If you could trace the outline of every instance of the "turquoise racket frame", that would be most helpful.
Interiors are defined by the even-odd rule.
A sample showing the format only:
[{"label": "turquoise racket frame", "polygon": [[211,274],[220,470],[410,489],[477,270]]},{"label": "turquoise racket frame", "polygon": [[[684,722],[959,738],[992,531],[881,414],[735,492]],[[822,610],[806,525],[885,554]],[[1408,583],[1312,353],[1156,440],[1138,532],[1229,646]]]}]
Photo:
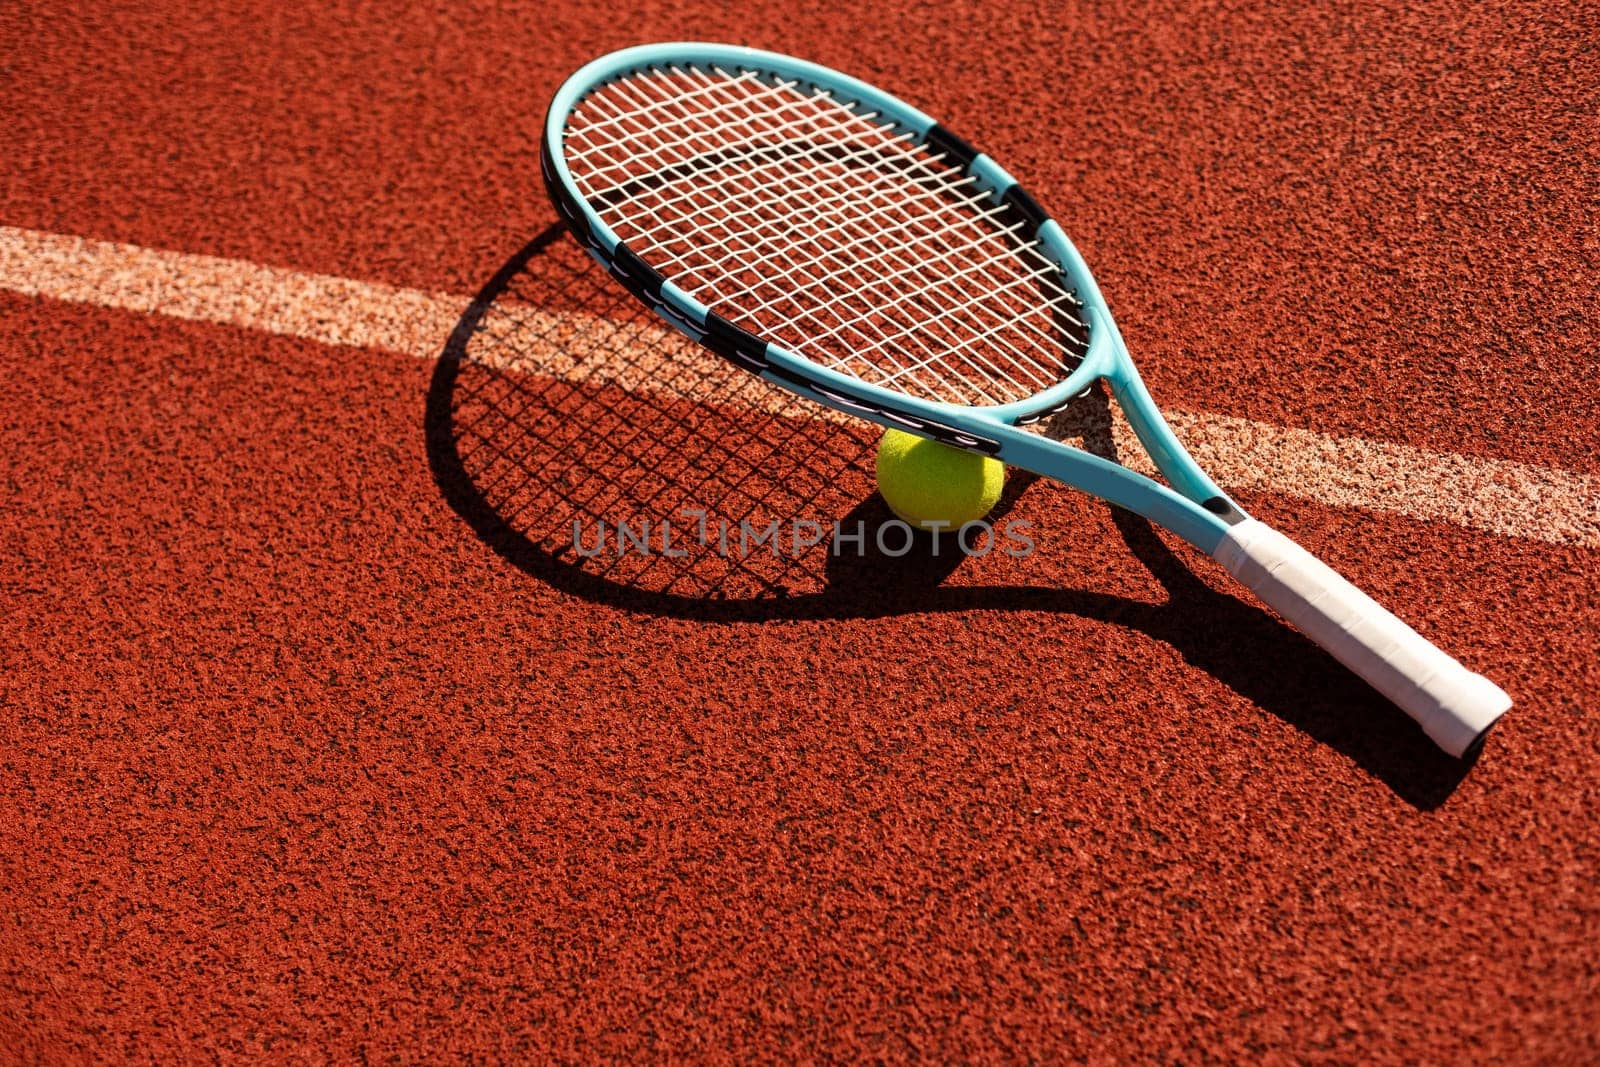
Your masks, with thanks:
[{"label": "turquoise racket frame", "polygon": [[[545,121],[541,157],[547,191],[565,220],[603,267],[678,329],[726,358],[780,386],[834,409],[961,447],[1064,482],[1139,513],[1212,555],[1230,527],[1247,517],[1189,456],[1160,414],[1137,371],[1099,289],[1083,259],[1062,230],[1007,171],[917,109],[855,78],[788,56],[748,48],[706,43],[668,43],[633,47],[598,58],[573,74],[556,93]],[[959,162],[996,204],[1007,205],[1024,222],[1044,255],[1060,269],[1062,282],[1083,301],[1088,327],[1088,349],[1080,364],[1060,383],[1020,401],[990,406],[955,405],[903,395],[814,363],[774,342],[763,340],[734,325],[672,283],[619,240],[578,189],[564,159],[563,138],[568,116],[587,94],[630,73],[692,66],[764,73],[819,88],[878,112],[876,120]],[[1061,409],[1098,380],[1104,380],[1169,487],[1101,457],[1023,428],[1022,424]]]}]

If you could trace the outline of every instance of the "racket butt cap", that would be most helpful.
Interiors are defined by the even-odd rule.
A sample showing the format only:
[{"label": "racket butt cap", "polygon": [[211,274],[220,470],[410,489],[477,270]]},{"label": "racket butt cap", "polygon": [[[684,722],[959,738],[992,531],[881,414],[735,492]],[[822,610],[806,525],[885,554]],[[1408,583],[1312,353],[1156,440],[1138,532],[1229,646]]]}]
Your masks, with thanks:
[{"label": "racket butt cap", "polygon": [[1456,679],[1448,703],[1441,703],[1437,717],[1421,724],[1432,740],[1444,751],[1464,759],[1473,757],[1481,750],[1488,735],[1498,721],[1512,706],[1512,699],[1494,682],[1480,674],[1467,672],[1466,677]]}]

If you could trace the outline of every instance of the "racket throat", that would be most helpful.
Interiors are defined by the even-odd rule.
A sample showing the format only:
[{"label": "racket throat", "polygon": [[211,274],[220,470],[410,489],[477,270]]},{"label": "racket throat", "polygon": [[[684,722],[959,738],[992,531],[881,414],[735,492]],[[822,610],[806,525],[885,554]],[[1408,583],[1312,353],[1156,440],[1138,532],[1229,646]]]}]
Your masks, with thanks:
[{"label": "racket throat", "polygon": [[1247,517],[1193,459],[1160,413],[1132,363],[1124,361],[1116,373],[1108,378],[1113,395],[1138,440],[1154,464],[1172,488],[1210,513],[1232,524],[1242,521]]}]

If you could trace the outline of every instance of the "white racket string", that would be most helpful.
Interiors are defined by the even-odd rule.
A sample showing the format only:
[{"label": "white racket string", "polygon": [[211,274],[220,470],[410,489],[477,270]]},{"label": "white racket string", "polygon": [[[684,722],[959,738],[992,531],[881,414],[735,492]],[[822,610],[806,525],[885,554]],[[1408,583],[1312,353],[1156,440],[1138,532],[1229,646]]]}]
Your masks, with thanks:
[{"label": "white racket string", "polygon": [[[856,209],[869,206],[867,198],[859,197],[852,203],[838,207],[826,202],[820,204],[822,212],[811,211],[812,216],[833,213],[839,226],[857,230],[864,239],[881,240],[911,226],[923,226],[925,236],[934,236],[923,216],[911,217],[892,227],[869,227],[858,221],[864,213]],[[889,275],[876,275],[873,280],[880,283],[894,281],[902,276],[924,268],[921,264],[905,262],[900,241],[886,241],[884,249],[866,256],[857,256],[843,263],[844,270],[865,267],[876,259],[896,258],[900,260],[900,269]],[[771,147],[763,154],[787,169],[774,177],[772,182],[749,191],[759,194],[781,195],[784,185],[791,183],[792,156],[784,144]],[[985,193],[979,192],[962,199],[963,204],[974,208],[975,218],[991,219],[1004,212],[1004,208],[989,201]],[[934,262],[939,262],[975,248],[990,234],[974,229],[974,238],[966,245],[947,249],[936,256]],[[758,199],[743,212],[735,212],[733,217],[757,215],[765,209],[766,199]],[[874,151],[869,148],[844,157],[833,155],[829,159],[846,162],[868,157]],[[855,180],[860,171],[847,171],[836,180],[818,182],[819,188],[839,184],[839,180]],[[782,219],[784,226],[811,221],[803,210]],[[875,192],[894,180],[894,174],[880,174],[874,183],[877,188],[866,188],[863,192]],[[932,193],[922,192],[915,198],[929,200],[938,208],[946,207]],[[702,194],[696,187],[688,190],[678,199],[688,201]],[[703,246],[697,245],[677,259],[682,264]],[[963,176],[954,185],[972,185],[977,179]],[[825,275],[815,280],[825,283],[837,280],[834,275]],[[976,204],[989,203],[989,211],[976,211]],[[910,141],[910,134],[895,137],[895,141]],[[953,282],[958,281],[961,275],[953,273],[946,277]],[[992,257],[987,263],[974,266],[993,265],[996,261]],[[658,211],[663,205],[658,201],[652,204]],[[1047,334],[1041,334],[1041,340],[1049,339]],[[750,308],[751,312],[759,312],[760,308]],[[805,260],[795,266],[806,266]],[[931,176],[934,171],[924,168]]]},{"label": "white racket string", "polygon": [[[840,156],[836,150],[821,158],[820,162],[827,164],[845,163],[870,157],[876,153],[869,147],[847,156]],[[726,124],[719,127],[710,127],[702,120],[697,125],[700,130],[725,139],[725,135],[730,127]],[[766,151],[759,154],[767,158],[779,158],[773,150],[775,147],[780,152],[793,147],[786,143],[774,146],[769,145]],[[915,168],[930,176],[941,176],[921,160],[917,160]],[[694,200],[697,191],[691,187],[678,199],[685,202]],[[649,101],[638,101],[631,114],[641,114],[649,104]],[[907,133],[890,139],[896,143],[906,143],[911,139]],[[788,123],[788,130],[781,126],[776,128],[788,132],[802,128],[800,123]],[[996,205],[992,205],[992,211],[983,214],[990,216],[1001,213],[1004,209]],[[646,153],[658,162],[664,162],[659,151]],[[934,200],[933,194],[921,192],[917,199]],[[974,180],[968,177],[957,179],[957,184],[969,184]],[[816,115],[804,117],[804,121],[815,126]],[[967,198],[966,203],[972,204],[983,198],[975,196]],[[749,105],[745,104],[739,109],[747,115],[751,113]],[[1058,293],[1065,298],[1068,294],[1057,285]],[[757,191],[765,193],[772,192],[771,188],[763,187]],[[658,201],[657,206],[671,203],[671,201]],[[709,148],[708,144],[702,141],[700,147]],[[949,170],[948,174],[956,174],[955,170]],[[753,139],[747,138],[750,143],[756,143]],[[663,102],[675,104],[676,100]],[[699,78],[704,81],[703,73]],[[885,179],[893,176],[886,174]],[[789,86],[794,83],[782,83]],[[932,156],[936,160],[942,157]],[[726,95],[725,88],[722,95]],[[826,97],[826,93],[819,96]]]},{"label": "white racket string", "polygon": [[[901,169],[938,182],[938,191],[920,189],[911,194],[911,199],[940,211],[952,208],[951,195],[959,187],[976,185],[976,178],[962,173],[960,169],[946,162],[943,154],[924,149],[921,156],[912,149],[898,162]],[[980,192],[957,201],[960,205],[975,209],[969,214],[957,212],[953,217],[967,221],[993,218],[1005,213],[1005,208],[989,200],[986,193]],[[1077,304],[1075,295],[1052,277],[1043,280],[1043,289],[1052,290],[1056,296]],[[910,150],[914,137],[908,132],[888,137],[883,147],[893,146]],[[749,100],[729,99],[730,103],[753,121],[759,121],[760,117]],[[823,100],[853,112],[854,106],[848,102],[835,102],[829,93],[820,90],[812,99]],[[690,70],[687,75],[703,85],[710,80],[704,73]],[[730,82],[722,85],[721,97],[728,100],[734,87]],[[979,213],[975,206],[980,203],[989,204],[989,211]],[[876,112],[857,116],[862,119],[875,118]],[[732,75],[715,68],[720,73],[732,80]],[[919,217],[915,221],[927,223],[927,217]],[[903,198],[907,191],[903,188],[897,192]],[[1019,223],[1006,232],[1012,232],[1021,227]],[[893,174],[883,174],[885,180],[891,179]],[[836,152],[830,158],[840,159]],[[857,156],[869,155],[864,151]]]},{"label": "white racket string", "polygon": [[[891,240],[910,226],[922,226],[925,236],[937,236],[927,225],[926,216],[914,216],[892,226],[865,228],[857,220],[871,215],[857,209],[871,206],[870,198],[858,197],[847,203],[833,202],[822,205],[840,227],[859,229],[866,240],[838,270],[817,280],[825,284],[845,279],[843,275],[871,267],[877,260],[894,260],[898,268],[885,275],[873,269],[870,279],[881,292],[884,286],[968,252],[977,252],[981,243],[993,246],[992,233],[979,227],[969,227],[974,237],[962,246],[947,249],[922,262],[910,262],[904,254],[905,241]],[[962,289],[969,298],[978,294],[968,289],[964,279],[984,269],[1003,270],[1010,262],[996,254],[961,268],[952,263],[944,279],[954,288]],[[971,209],[960,216],[981,221],[994,220],[1007,210],[979,190],[957,200],[958,207]],[[1050,299],[1075,326],[1083,325],[1064,308],[1076,306],[1076,301],[1055,282],[1053,265],[1050,270],[1035,270],[1020,280],[1031,280],[1047,289],[1054,284],[1059,295],[1051,294]],[[1008,345],[1017,364],[1034,371],[1030,384],[1040,389],[1054,383],[1059,369],[1043,366],[1029,352]],[[1055,335],[1040,328],[1029,313],[1036,305],[1020,297],[1012,309],[1019,317],[1018,322],[1034,332],[1037,346],[1047,351],[1055,344]],[[1006,340],[992,329],[956,328],[945,321],[953,316],[948,314],[937,319],[952,341],[975,344],[979,338],[994,337],[1003,345]],[[937,172],[920,162],[917,169],[943,180],[948,187],[972,186],[977,179],[964,175],[951,182],[950,175],[960,173],[946,166]],[[919,191],[913,199],[931,202],[936,209],[947,210],[953,205],[937,199],[932,192]],[[876,192],[894,180],[895,174],[878,172],[878,176],[864,192]],[[851,324],[844,320],[835,329],[810,337],[813,343],[821,342]],[[993,227],[1013,236],[1023,226],[1019,221],[1008,228],[995,221]],[[745,310],[758,321],[770,305],[759,305]],[[855,295],[854,287],[837,287],[839,302]],[[979,357],[977,362],[986,365],[989,374],[1002,372]],[[909,133],[893,137],[895,143],[909,143]],[[990,287],[985,295],[992,300],[1003,292]],[[870,241],[876,241],[884,247],[870,253]],[[897,336],[909,341],[913,335],[902,331]],[[847,173],[851,179],[859,179],[859,170]],[[957,309],[977,303],[968,298]],[[796,218],[784,221],[802,224],[808,220]],[[899,376],[898,372],[884,380],[885,384]],[[1017,285],[1008,283],[1004,291],[1014,290]],[[941,162],[944,157],[934,154],[930,159]]]},{"label": "white racket string", "polygon": [[[989,235],[981,230],[975,231],[974,239],[962,246],[948,249],[921,263],[909,263],[901,252],[903,242],[886,238],[910,225],[926,223],[921,217],[906,220],[895,226],[874,229],[861,227],[857,220],[872,215],[859,209],[869,205],[858,195],[841,208],[829,202],[818,205],[825,210],[806,211],[804,205],[783,217],[784,227],[791,232],[825,215],[834,215],[838,227],[857,227],[863,239],[876,239],[886,246],[877,253],[863,255],[852,248],[852,258],[843,261],[840,267],[820,276],[811,273],[804,288],[809,294],[831,290],[836,294],[834,299],[819,305],[800,304],[789,317],[781,317],[776,321],[779,327],[806,326],[805,319],[816,318],[825,328],[819,332],[808,332],[814,345],[847,329],[863,336],[861,341],[845,338],[848,348],[829,363],[837,369],[852,370],[846,364],[860,351],[863,340],[872,351],[882,351],[897,369],[878,379],[881,384],[888,384],[909,373],[926,370],[933,375],[932,364],[943,354],[948,358],[950,351],[958,351],[961,343],[975,336],[994,336],[993,328],[974,323],[961,328],[954,321],[960,308],[976,303],[973,293],[966,291],[962,278],[984,267],[996,269],[1000,266],[997,256],[990,255],[989,260],[949,269],[945,278],[967,298],[950,313],[931,321],[937,332],[946,335],[941,342],[946,345],[956,345],[956,349],[929,350],[919,331],[896,330],[898,339],[923,347],[924,354],[908,367],[898,361],[882,329],[877,327],[865,333],[860,329],[863,311],[856,311],[849,315],[840,315],[835,307],[856,297],[861,279],[848,276],[867,271],[871,282],[878,291],[884,291],[884,284],[914,272],[926,272],[929,264],[945,261],[969,248],[974,249]],[[796,274],[809,273],[815,264],[802,260],[773,277],[760,278],[757,285],[733,288],[719,294],[737,305],[769,331],[774,328],[770,317],[765,312],[778,309],[780,303],[795,304],[791,294],[797,290]],[[686,266],[691,259],[704,256],[707,249],[718,247],[723,237],[741,237],[725,218],[709,216],[704,222],[692,226],[679,236],[687,239],[680,243],[686,251],[653,264],[670,275],[674,265]],[[748,217],[761,214],[772,199],[781,199],[787,204],[793,197],[782,188],[792,168],[786,142],[762,152],[784,166],[775,185],[757,187],[758,197],[753,205],[737,215]],[[1055,381],[1044,368],[1038,366],[1027,352],[1008,346],[1022,367],[1037,367],[1037,372],[1029,375],[1029,384],[1035,391],[1046,387]],[[986,194],[980,192],[962,199],[964,204],[975,207],[980,201],[989,205],[989,210],[975,213],[982,219],[1001,214],[1005,209],[989,201]],[[978,353],[970,360],[984,378],[1005,377],[1005,372]],[[741,298],[754,294],[755,290],[763,287],[772,288],[777,296],[749,307]],[[891,257],[899,264],[899,269],[886,275],[871,268],[874,260]],[[746,254],[748,249],[730,249],[714,266],[726,267]],[[1036,332],[1038,345],[1048,348],[1054,342],[1051,336],[1024,318],[1021,320]],[[969,386],[978,388],[987,402],[998,402],[992,394],[981,388],[977,381],[969,381]],[[879,174],[874,184],[884,187],[894,179],[894,174]],[[774,227],[773,237],[781,236],[775,222],[765,224],[756,218],[754,225],[759,228]],[[856,184],[861,171],[857,168],[845,171],[843,176]],[[821,314],[832,310],[836,322],[827,328]],[[1024,315],[1032,306],[1023,300],[1015,310]],[[968,176],[957,179],[956,185],[970,185],[976,180]],[[648,247],[659,249],[666,247],[654,244],[648,233],[643,237]],[[698,298],[709,283],[688,290]],[[837,181],[817,182],[817,188],[838,185]],[[855,156],[866,156],[876,150],[870,148],[854,153]],[[894,137],[897,142],[909,142],[910,134]],[[919,198],[932,198],[932,193],[921,193]],[[990,290],[990,298],[999,295],[999,290]],[[950,384],[940,376],[941,388]],[[1019,223],[1004,233],[1021,228]],[[716,202],[723,203],[726,198],[719,196]],[[864,375],[857,371],[858,376],[873,377],[870,373]],[[835,284],[841,281],[849,282],[844,285]],[[854,191],[847,185],[845,192]],[[1014,282],[1006,288],[1016,288]],[[864,369],[871,372],[869,363]],[[863,242],[862,248],[871,247]]]},{"label": "white racket string", "polygon": [[[652,108],[648,106],[636,112],[626,112],[605,118],[591,118],[583,124],[584,130],[592,135],[604,131],[609,127],[615,126],[630,118],[636,119],[648,114]],[[677,98],[686,106],[691,103],[698,97],[711,94],[704,87],[680,93]],[[759,83],[757,72],[747,71],[735,77],[734,81],[741,83]],[[581,158],[581,154],[575,155],[569,151],[567,159]],[[652,105],[662,103],[661,99],[651,101]]]},{"label": "white racket string", "polygon": [[[1001,257],[992,255],[988,260],[974,263],[964,270],[947,274],[947,279],[953,283],[959,281],[967,272],[986,269],[997,269],[1007,261]],[[895,278],[919,269],[920,265],[907,263],[895,274],[887,276],[877,275],[873,280],[879,282],[895,280]],[[952,331],[957,336],[970,338],[974,336],[993,336],[994,330],[982,330],[975,332],[969,328],[961,331]],[[841,157],[832,152],[827,162],[848,162],[850,158],[857,158],[870,154],[871,150],[856,152],[853,157]],[[961,254],[962,248],[947,249],[935,256],[933,261],[938,262],[949,258],[953,255]],[[719,128],[710,128],[703,121],[697,124],[700,130],[715,135],[722,135],[726,133],[726,126]],[[1052,379],[1048,373],[1044,373],[1033,378],[1032,384],[1037,387],[1041,387],[1050,383]],[[1025,365],[1033,362],[1026,352],[1018,351],[1014,353],[1021,362]],[[781,132],[788,133],[793,132],[802,124],[791,122],[786,124]],[[698,231],[692,234],[696,239],[696,247],[704,247],[703,238],[707,235]],[[636,96],[634,113],[641,111],[648,105],[648,101],[639,101]],[[853,262],[847,262],[847,267],[858,267],[866,265],[860,257],[856,257]],[[1050,339],[1050,334],[1038,330],[1039,341],[1047,343]],[[1030,276],[1036,280],[1049,277],[1044,271],[1036,271]],[[862,213],[852,211],[844,214],[843,219],[860,218]],[[781,190],[762,187],[754,191],[761,193],[775,193]],[[1004,210],[997,205],[991,205],[991,211],[983,214],[987,215],[999,213]],[[919,163],[919,169],[931,175],[935,173],[925,164]],[[969,184],[973,180],[968,177],[959,178],[960,184]],[[909,140],[908,135],[902,135],[893,139],[901,142]],[[805,219],[783,219],[785,223],[803,222]],[[915,335],[907,331],[900,331],[899,336],[911,337]],[[1023,312],[1029,311],[1029,305],[1025,303],[1017,310]],[[897,250],[900,246],[898,242],[889,242],[889,247]],[[969,204],[984,197],[978,196],[967,198]],[[818,280],[825,282],[836,280],[832,277],[826,276]],[[749,106],[740,106],[742,113],[749,114]],[[969,306],[976,301],[963,301],[962,306]],[[980,232],[977,239],[981,241],[987,235]],[[882,233],[876,234],[868,233],[869,237],[882,237]],[[1006,290],[1015,289],[1015,284],[1007,284]],[[840,291],[846,293],[853,292],[852,288],[845,288]],[[815,116],[809,117],[809,123],[815,125]],[[679,199],[689,199],[693,196],[692,192]],[[712,225],[721,220],[709,220],[707,225]],[[1056,299],[1065,302],[1065,293]],[[705,75],[699,75],[704,88]],[[725,188],[718,191],[722,193],[731,192]],[[779,146],[780,150],[787,147],[787,143]],[[922,197],[928,197],[932,194],[922,193]],[[763,198],[758,204],[764,204],[767,200]],[[688,256],[684,255],[679,260],[686,260]],[[726,95],[725,88],[720,95]],[[735,295],[748,295],[743,292]],[[903,264],[905,257],[900,257]],[[758,209],[753,208],[749,214]],[[878,348],[885,347],[879,344]],[[887,175],[883,179],[891,177]],[[977,242],[969,242],[970,245]],[[1028,322],[1024,318],[1022,322]],[[771,154],[769,149],[767,155]],[[675,69],[673,73],[678,73]]]},{"label": "white racket string", "polygon": [[[599,105],[609,114],[594,122],[577,121],[587,117],[587,112],[575,112],[570,130],[573,137],[566,152],[569,166],[600,158],[602,170],[617,170],[620,176],[608,182],[590,178],[593,185],[622,184],[640,175],[639,159],[649,159],[658,164],[658,170],[692,161],[701,152],[689,151],[689,139],[677,136],[678,128],[694,126],[704,114],[717,112],[722,107],[690,108],[688,93],[661,95],[663,87],[637,77],[607,85],[584,101],[585,105]],[[796,83],[781,82],[773,86],[740,78],[733,83],[760,87],[750,98],[764,103],[768,129],[749,133],[753,138],[787,123],[785,116],[815,114],[813,100],[784,91]],[[717,145],[727,151],[741,146],[735,143]],[[583,140],[590,141],[588,148],[570,146]],[[613,129],[601,136],[599,131],[608,126]]]},{"label": "white racket string", "polygon": [[[774,131],[785,136],[785,140],[750,154],[773,162],[774,180],[755,186],[727,184],[740,174],[711,180],[711,201],[718,207],[705,213],[707,219],[668,236],[673,240],[661,244],[658,233],[635,232],[623,223],[632,221],[632,213],[626,213],[618,223],[619,234],[640,240],[638,251],[656,250],[665,253],[656,268],[675,276],[691,295],[709,298],[710,281],[695,283],[695,277],[706,275],[725,282],[737,277],[738,262],[750,258],[750,234],[772,240],[792,241],[792,230],[808,222],[806,205],[792,203],[796,195],[814,195],[817,188],[839,184],[835,181],[822,180],[810,187],[790,188],[793,169],[792,135],[804,132],[803,127],[817,123],[814,115],[784,123]],[[754,275],[748,283],[720,287],[717,296],[742,308],[766,330],[774,329],[774,316],[762,316],[763,310],[776,310],[779,304],[791,305],[788,314],[776,316],[776,325],[802,327],[804,333],[817,334],[806,320],[814,318],[823,326],[822,313],[834,310],[832,304],[795,303],[792,295],[798,290],[818,293],[826,280],[815,275],[813,262],[800,260],[776,274]],[[646,215],[663,213],[661,205],[679,201],[699,203],[708,199],[705,183],[700,183],[678,198],[641,198],[633,207],[649,206]],[[855,345],[883,340],[883,330],[858,311],[841,321],[862,337]],[[939,355],[923,337],[914,340],[926,353],[912,366],[930,366]],[[701,144],[706,148],[727,140],[724,130],[701,123],[701,128],[715,139]],[[720,206],[736,201],[741,193],[751,206],[729,214]],[[794,209],[766,221],[759,216],[771,214],[775,199]],[[774,295],[747,308],[745,297],[758,297],[763,288]],[[861,288],[858,279],[846,286],[831,286],[844,295]],[[959,391],[953,383],[935,374],[939,387],[948,392]],[[720,260],[710,261],[708,255],[712,249],[727,247]],[[732,226],[732,219],[742,217],[750,221],[747,227]],[[843,353],[836,353],[830,364],[843,368]],[[870,146],[851,155],[865,157],[877,151]],[[840,216],[845,221],[862,214],[855,210]],[[794,275],[806,275],[805,281],[797,283]],[[686,268],[682,273],[670,269],[675,265]],[[909,134],[894,139],[910,141]],[[735,242],[744,247],[731,247],[727,242]],[[870,230],[861,230],[863,236],[871,236]],[[908,369],[896,361],[896,369]],[[682,251],[673,254],[674,244]],[[984,399],[995,402],[987,392]]]},{"label": "white racket string", "polygon": [[[924,356],[909,368],[904,369],[915,370],[929,365],[931,361],[931,356]],[[702,245],[705,243],[702,239],[703,235],[697,232],[691,235],[694,239],[694,243]],[[875,330],[870,332],[877,335],[871,340],[882,341],[883,335],[882,330]],[[993,373],[995,369],[992,365],[983,368],[989,373]],[[876,350],[886,347],[880,343],[873,346]],[[903,364],[896,362],[897,371],[905,366]],[[993,397],[987,397],[992,403]],[[833,162],[838,162],[837,156]],[[898,377],[900,373],[896,373],[894,376]]]},{"label": "white racket string", "polygon": [[958,403],[998,404],[1022,399],[1064,379],[1087,348],[1080,302],[1036,241],[1022,239],[1023,222],[941,154],[872,112],[818,88],[745,70],[674,66],[630,74],[590,92],[568,117],[563,155],[573,179],[598,215],[648,264],[700,301],[746,329],[821,365],[919,397]]}]

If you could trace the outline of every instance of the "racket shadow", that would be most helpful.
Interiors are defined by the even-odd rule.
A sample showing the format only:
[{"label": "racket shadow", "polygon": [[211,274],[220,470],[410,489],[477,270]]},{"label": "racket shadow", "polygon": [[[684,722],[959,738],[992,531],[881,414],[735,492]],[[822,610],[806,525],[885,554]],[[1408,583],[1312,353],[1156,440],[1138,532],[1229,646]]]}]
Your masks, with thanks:
[{"label": "racket shadow", "polygon": [[[1138,515],[1110,509],[1123,543],[1169,594],[1161,605],[1089,590],[1014,585],[946,586],[961,557],[920,536],[905,554],[883,550],[878,537],[892,517],[875,491],[872,470],[877,428],[821,412],[710,356],[660,325],[554,225],[520,248],[482,288],[449,337],[429,388],[423,428],[433,477],[446,500],[488,546],[516,568],[577,597],[630,610],[717,622],[890,617],[927,612],[1009,610],[1056,612],[1109,622],[1166,642],[1192,664],[1313,738],[1334,747],[1420,810],[1437,807],[1472,767],[1442,754],[1406,717],[1314,645],[1261,608],[1209,587]],[[1050,432],[1082,437],[1086,448],[1115,459],[1109,400],[1098,387],[1060,415]],[[834,523],[861,536],[861,552],[829,552],[825,538]],[[996,517],[1013,508],[1036,476],[1015,471]]]}]

